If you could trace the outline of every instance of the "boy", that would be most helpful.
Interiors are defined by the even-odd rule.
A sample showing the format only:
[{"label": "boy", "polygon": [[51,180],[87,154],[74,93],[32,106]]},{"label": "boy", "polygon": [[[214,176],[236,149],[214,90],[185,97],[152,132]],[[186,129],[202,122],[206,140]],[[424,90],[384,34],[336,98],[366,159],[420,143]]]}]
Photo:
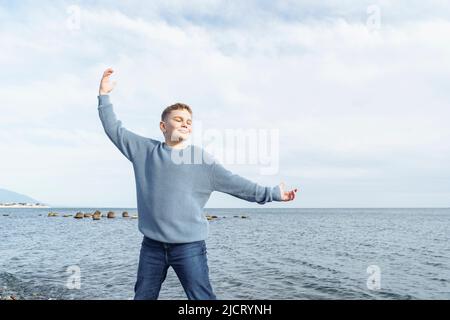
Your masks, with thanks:
[{"label": "boy", "polygon": [[[285,191],[283,182],[274,187],[263,187],[227,170],[202,149],[193,145],[186,146],[184,143],[192,132],[192,109],[187,105],[178,103],[168,107],[162,113],[160,128],[165,138],[164,142],[140,136],[126,129],[116,117],[108,96],[115,84],[110,82],[110,77],[113,71],[110,67],[104,73],[100,83],[98,112],[104,129],[109,138],[133,165],[135,176],[139,218],[138,222],[139,230],[144,236],[141,246],[134,299],[157,299],[169,267],[174,269],[189,299],[216,299],[209,280],[205,240],[209,230],[208,222],[203,213],[203,208],[213,191],[223,192],[245,200],[262,204],[272,201],[292,201],[297,190]],[[174,161],[174,157],[177,153],[184,156],[201,155],[204,162],[191,164]]]}]

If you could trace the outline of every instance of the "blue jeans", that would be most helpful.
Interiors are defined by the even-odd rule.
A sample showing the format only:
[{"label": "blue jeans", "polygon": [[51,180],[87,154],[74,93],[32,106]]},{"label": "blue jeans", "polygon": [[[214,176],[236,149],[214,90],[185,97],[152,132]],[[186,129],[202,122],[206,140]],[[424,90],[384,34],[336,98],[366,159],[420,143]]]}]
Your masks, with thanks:
[{"label": "blue jeans", "polygon": [[162,284],[166,278],[168,267],[172,266],[180,281],[189,300],[212,300],[216,299],[209,280],[209,271],[207,263],[207,255],[206,244],[204,240],[188,243],[167,243],[156,241],[144,236],[141,246],[136,284],[134,289],[135,293],[134,300],[157,300]]}]

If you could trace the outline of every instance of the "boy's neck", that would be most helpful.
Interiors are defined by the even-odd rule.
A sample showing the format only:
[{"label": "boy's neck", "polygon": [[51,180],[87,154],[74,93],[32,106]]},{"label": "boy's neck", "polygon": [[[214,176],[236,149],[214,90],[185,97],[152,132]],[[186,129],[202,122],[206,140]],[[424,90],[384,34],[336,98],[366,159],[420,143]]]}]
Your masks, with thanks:
[{"label": "boy's neck", "polygon": [[186,145],[185,141],[180,141],[176,142],[176,141],[165,140],[165,143],[172,148],[179,149],[183,149]]}]

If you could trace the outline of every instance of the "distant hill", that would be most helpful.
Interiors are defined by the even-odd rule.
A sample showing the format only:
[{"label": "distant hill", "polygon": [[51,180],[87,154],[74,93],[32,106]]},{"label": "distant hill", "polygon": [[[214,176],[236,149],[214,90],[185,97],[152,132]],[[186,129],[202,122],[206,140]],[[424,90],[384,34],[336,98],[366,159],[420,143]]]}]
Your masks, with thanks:
[{"label": "distant hill", "polygon": [[39,203],[40,201],[34,199],[28,196],[21,194],[8,190],[0,188],[0,203],[10,203],[14,202],[19,203],[19,202],[24,203]]}]

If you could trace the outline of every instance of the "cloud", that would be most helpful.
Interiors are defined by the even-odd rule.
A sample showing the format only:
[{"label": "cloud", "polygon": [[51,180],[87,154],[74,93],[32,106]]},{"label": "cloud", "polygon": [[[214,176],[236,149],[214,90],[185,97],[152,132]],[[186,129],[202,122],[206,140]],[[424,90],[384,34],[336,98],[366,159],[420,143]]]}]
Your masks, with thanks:
[{"label": "cloud", "polygon": [[[450,66],[448,59],[450,44],[443,40],[450,31],[449,12],[436,1],[426,11],[420,2],[378,1],[382,13],[381,28],[375,31],[367,29],[367,3],[325,1],[320,3],[309,1],[258,2],[200,1],[196,2],[153,1],[149,4],[130,2],[112,5],[99,2],[80,3],[80,29],[75,31],[67,28],[69,2],[36,6],[32,1],[14,7],[0,5],[2,48],[0,86],[0,148],[8,152],[0,161],[2,170],[0,185],[51,203],[74,205],[98,205],[135,206],[133,176],[128,162],[112,145],[101,128],[96,109],[98,82],[104,68],[113,66],[118,84],[112,96],[116,112],[126,127],[142,135],[163,139],[158,127],[160,113],[164,107],[178,101],[190,104],[194,110],[194,119],[206,129],[238,129],[259,128],[280,130],[280,171],[278,175],[260,177],[256,167],[232,167],[234,171],[261,183],[273,185],[280,181],[312,191],[289,206],[417,205],[427,206],[442,205],[449,188],[435,180],[450,174],[447,166],[450,154],[447,144],[450,132],[447,126],[449,94],[446,87]],[[228,196],[214,195],[207,205],[236,207],[251,205]],[[434,184],[440,188],[427,193],[410,186],[422,184]],[[400,195],[397,205],[388,191]],[[410,191],[415,194],[414,201],[404,196]],[[345,181],[346,188],[331,187]]]}]

